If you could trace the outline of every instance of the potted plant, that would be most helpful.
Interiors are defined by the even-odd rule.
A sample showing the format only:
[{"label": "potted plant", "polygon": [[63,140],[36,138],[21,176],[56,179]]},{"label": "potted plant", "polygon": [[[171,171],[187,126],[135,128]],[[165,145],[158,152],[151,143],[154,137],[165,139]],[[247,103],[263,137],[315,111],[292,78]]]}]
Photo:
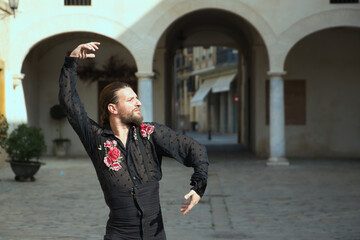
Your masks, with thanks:
[{"label": "potted plant", "polygon": [[43,163],[39,162],[39,158],[46,149],[45,141],[44,136],[41,129],[33,126],[29,126],[25,124],[21,124],[13,131],[10,134],[6,139],[2,141],[2,145],[8,155],[11,167],[15,174],[15,180],[20,181],[24,181],[30,179],[31,181],[35,181],[34,175],[36,174],[40,167]]},{"label": "potted plant", "polygon": [[62,137],[62,125],[64,122],[65,117],[66,119],[66,115],[64,112],[62,108],[59,104],[57,104],[50,108],[50,115],[53,119],[57,121],[58,125],[57,132],[59,133],[58,138],[57,138],[53,140],[54,146],[54,152],[55,156],[62,157],[66,156],[68,152],[68,149],[70,145],[70,140]]}]

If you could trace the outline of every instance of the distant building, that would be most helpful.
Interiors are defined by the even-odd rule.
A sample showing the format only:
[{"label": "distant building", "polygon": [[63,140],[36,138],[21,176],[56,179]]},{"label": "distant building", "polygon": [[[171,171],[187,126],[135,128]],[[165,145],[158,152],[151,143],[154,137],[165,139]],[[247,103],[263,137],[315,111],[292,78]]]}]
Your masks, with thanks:
[{"label": "distant building", "polygon": [[175,57],[176,61],[175,64],[176,80],[178,93],[176,100],[178,108],[180,113],[179,117],[178,128],[187,131],[192,131],[220,133],[224,134],[231,133],[237,133],[238,91],[237,86],[238,50],[225,47],[210,47],[206,49],[199,47],[193,48],[189,48],[179,52]]}]

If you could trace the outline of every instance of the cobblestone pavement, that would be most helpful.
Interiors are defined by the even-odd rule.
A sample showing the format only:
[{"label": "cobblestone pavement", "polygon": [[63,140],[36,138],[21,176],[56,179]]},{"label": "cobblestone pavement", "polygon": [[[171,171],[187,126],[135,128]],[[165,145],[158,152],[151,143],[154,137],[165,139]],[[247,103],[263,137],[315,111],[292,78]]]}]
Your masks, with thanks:
[{"label": "cobblestone pavement", "polygon": [[[161,183],[161,201],[168,240],[255,239],[278,240],[287,239],[321,239],[326,240],[333,239],[360,240],[360,160],[342,159],[290,159],[291,166],[281,167],[265,167],[265,160],[242,153],[230,153],[222,154],[210,153],[211,165],[209,175],[209,185],[205,195],[199,204],[187,216],[182,216],[179,211],[183,196],[189,189],[189,181],[192,170],[184,167],[172,159],[164,159],[163,164],[164,177]],[[13,174],[8,166],[0,168],[0,239],[8,240],[15,239],[35,240],[50,239],[88,239],[101,240],[103,235],[108,213],[99,184],[92,165],[88,159],[49,159],[42,160],[46,163],[37,174],[35,182],[14,182]]]}]

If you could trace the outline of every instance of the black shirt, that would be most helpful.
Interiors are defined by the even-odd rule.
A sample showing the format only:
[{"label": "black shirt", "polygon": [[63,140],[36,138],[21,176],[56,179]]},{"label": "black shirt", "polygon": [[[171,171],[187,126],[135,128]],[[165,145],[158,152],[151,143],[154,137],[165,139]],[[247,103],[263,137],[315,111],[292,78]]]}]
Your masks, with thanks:
[{"label": "black shirt", "polygon": [[[143,137],[138,126],[131,126],[129,132],[125,149],[121,141],[114,134],[109,125],[104,128],[88,117],[86,112],[81,102],[76,89],[78,58],[66,57],[61,73],[59,82],[60,88],[59,97],[60,103],[65,110],[69,121],[79,137],[94,165],[100,184],[105,195],[118,187],[125,188],[130,190],[135,187],[150,182],[159,181],[162,177],[161,164],[162,156],[172,157],[185,166],[194,168],[194,172],[190,181],[193,190],[197,192],[200,196],[203,196],[207,183],[208,165],[208,160],[205,147],[188,137],[177,133],[164,125],[153,122],[144,124],[155,127],[149,137]],[[116,171],[112,169],[106,163],[109,152],[114,147],[120,150],[120,169]]]}]

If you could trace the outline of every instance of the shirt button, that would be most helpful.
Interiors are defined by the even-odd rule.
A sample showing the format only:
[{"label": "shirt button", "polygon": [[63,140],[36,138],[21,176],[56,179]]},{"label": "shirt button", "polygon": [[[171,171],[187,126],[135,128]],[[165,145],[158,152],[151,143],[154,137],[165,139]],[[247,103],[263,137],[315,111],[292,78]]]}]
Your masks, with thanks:
[{"label": "shirt button", "polygon": [[136,177],[133,177],[134,180],[136,180]]}]

